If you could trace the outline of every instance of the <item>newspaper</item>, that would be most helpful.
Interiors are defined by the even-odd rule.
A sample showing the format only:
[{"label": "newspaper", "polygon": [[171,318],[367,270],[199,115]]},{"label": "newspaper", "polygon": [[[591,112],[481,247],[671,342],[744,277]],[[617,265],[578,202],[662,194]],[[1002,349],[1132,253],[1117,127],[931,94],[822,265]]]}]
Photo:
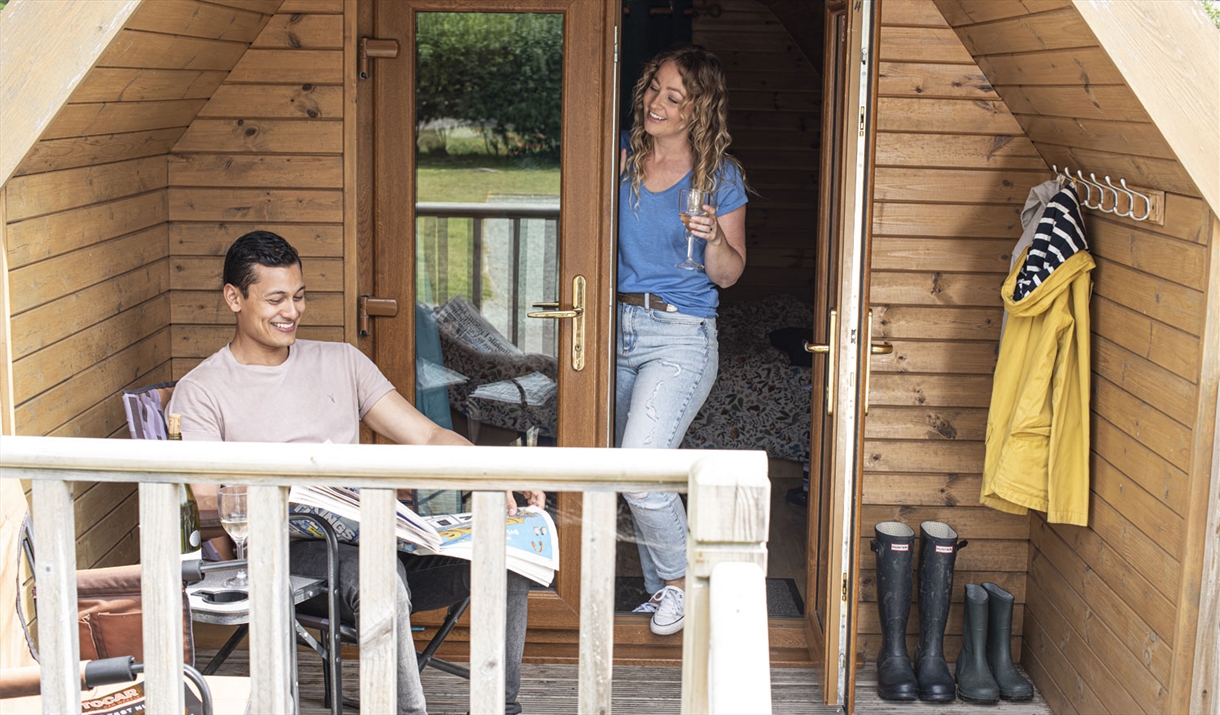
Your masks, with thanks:
[{"label": "newspaper", "polygon": [[462,296],[458,294],[436,309],[435,316],[437,323],[447,334],[460,338],[463,342],[484,353],[507,355],[523,355],[522,351],[507,339],[489,322],[481,314],[477,308]]},{"label": "newspaper", "polygon": [[[559,554],[554,522],[545,510],[523,506],[514,517],[506,515],[506,562],[509,569],[546,586],[550,584],[559,565]],[[471,514],[441,515],[423,518],[399,502],[397,508],[396,533],[398,550],[417,555],[442,555],[471,561]],[[359,490],[349,488],[292,486],[289,497],[289,515],[304,513],[317,515],[331,524],[341,542],[358,544],[360,536]],[[289,516],[289,525],[292,532],[308,538],[324,538],[314,524]]]},{"label": "newspaper", "polygon": [[557,382],[540,372],[533,372],[524,376],[480,385],[470,393],[470,398],[478,398],[521,405],[523,394],[526,405],[533,407],[540,406],[554,395],[557,389]]}]

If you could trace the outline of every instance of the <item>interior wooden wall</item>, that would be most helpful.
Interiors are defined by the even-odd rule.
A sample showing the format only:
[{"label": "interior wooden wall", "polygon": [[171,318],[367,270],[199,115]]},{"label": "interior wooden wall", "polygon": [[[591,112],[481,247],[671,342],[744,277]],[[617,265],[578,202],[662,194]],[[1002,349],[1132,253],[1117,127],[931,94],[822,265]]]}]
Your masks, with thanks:
[{"label": "interior wooden wall", "polygon": [[[903,521],[918,533],[920,521],[944,521],[971,543],[958,556],[945,651],[952,659],[960,648],[964,584],[992,581],[1016,596],[1014,652],[1019,653],[1026,596],[1029,520],[979,506],[986,420],[1002,315],[999,287],[1009,268],[1011,250],[1021,233],[1019,211],[1031,186],[1050,177],[1048,170],[962,44],[930,0],[884,0],[881,15],[871,290],[873,339],[893,342],[895,353],[872,358],[871,409],[865,422],[859,654],[871,663],[878,651],[880,627],[876,603],[874,558],[868,547],[876,522]],[[918,628],[917,606],[907,628],[913,645]]]},{"label": "interior wooden wall", "polygon": [[[10,292],[15,428],[18,434],[95,437],[126,436],[125,414],[118,396],[122,389],[170,379],[171,313],[168,232],[169,201],[167,153],[270,17],[257,11],[279,5],[280,0],[167,0],[147,3],[136,11],[5,185],[4,234]],[[134,484],[76,484],[77,559],[82,568],[135,562],[138,557],[138,502]]]},{"label": "interior wooden wall", "polygon": [[343,341],[344,127],[343,0],[286,0],[174,146],[168,159],[168,214],[172,374],[176,380],[232,339],[234,320],[220,293],[224,252],[235,239],[248,231],[265,228],[284,236],[302,254],[308,298],[300,335],[305,338]]},{"label": "interior wooden wall", "polygon": [[[1092,303],[1092,488],[1089,528],[1048,524],[1041,515],[1031,515],[1029,575],[1026,581],[1023,663],[1056,712],[1184,712],[1195,638],[1201,521],[1206,519],[1208,472],[1200,473],[1200,452],[1211,452],[1215,405],[1200,404],[1200,394],[1214,395],[1216,377],[1203,364],[1209,276],[1209,251],[1214,257],[1216,236],[1209,237],[1210,214],[1197,189],[1110,60],[1068,0],[1000,4],[979,0],[936,0],[940,8],[1044,160],[1167,192],[1164,226],[1085,211],[1087,232],[1096,267]],[[1025,183],[1012,187],[1023,196]]]},{"label": "interior wooden wall", "polygon": [[786,292],[812,303],[821,128],[821,36],[815,33],[812,38],[818,50],[811,61],[786,28],[785,21],[797,28],[805,13],[822,13],[821,3],[770,3],[789,15],[782,23],[773,9],[759,0],[716,0],[722,12],[717,18],[701,13],[692,20],[693,41],[715,53],[724,63],[729,87],[730,127],[733,137],[732,153],[742,162],[750,185],[758,194],[750,196],[747,211],[747,269],[736,286],[722,292],[722,301],[747,300]]}]

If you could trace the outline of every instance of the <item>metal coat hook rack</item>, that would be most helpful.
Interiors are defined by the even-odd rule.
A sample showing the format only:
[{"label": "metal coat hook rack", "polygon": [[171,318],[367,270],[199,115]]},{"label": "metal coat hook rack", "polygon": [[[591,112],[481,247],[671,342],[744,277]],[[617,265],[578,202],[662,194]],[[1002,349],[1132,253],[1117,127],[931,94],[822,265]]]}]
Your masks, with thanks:
[{"label": "metal coat hook rack", "polygon": [[1082,206],[1095,210],[1138,221],[1151,221],[1163,226],[1164,191],[1137,189],[1128,186],[1125,178],[1120,178],[1117,186],[1113,183],[1110,176],[1105,176],[1100,181],[1091,171],[1087,178],[1079,168],[1074,173],[1066,166],[1061,168],[1056,165],[1051,166],[1060,184],[1069,183],[1084,189],[1084,196],[1080,197]]}]

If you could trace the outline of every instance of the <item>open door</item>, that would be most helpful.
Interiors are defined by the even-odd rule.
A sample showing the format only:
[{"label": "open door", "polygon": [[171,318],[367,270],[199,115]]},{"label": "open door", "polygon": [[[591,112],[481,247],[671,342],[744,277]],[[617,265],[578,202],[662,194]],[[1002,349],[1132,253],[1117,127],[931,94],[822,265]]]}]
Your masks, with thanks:
[{"label": "open door", "polygon": [[[604,197],[615,196],[617,162],[614,45],[617,6],[597,0],[370,0],[361,9],[362,56],[360,102],[365,180],[373,186],[367,242],[362,237],[361,325],[370,328],[374,361],[422,412],[480,445],[608,446],[613,339],[613,206]],[[574,656],[580,574],[580,494],[557,494],[549,502],[557,507],[561,561],[554,585],[531,593],[529,655]],[[420,493],[418,510],[444,514],[461,509],[460,493]],[[412,620],[432,628],[443,614],[431,613]],[[461,627],[447,644],[466,640]]]},{"label": "open door", "polygon": [[828,1],[826,7],[826,105],[819,255],[823,257],[815,300],[815,341],[805,348],[824,357],[815,364],[814,391],[824,399],[812,399],[811,464],[818,473],[810,492],[818,496],[817,518],[810,523],[811,560],[815,611],[809,615],[812,632],[821,638],[825,700],[851,711],[854,704],[855,668],[855,615],[858,566],[860,480],[864,417],[867,412],[870,353],[886,352],[888,346],[871,344],[868,283],[876,77],[875,36],[879,21],[879,0]]}]

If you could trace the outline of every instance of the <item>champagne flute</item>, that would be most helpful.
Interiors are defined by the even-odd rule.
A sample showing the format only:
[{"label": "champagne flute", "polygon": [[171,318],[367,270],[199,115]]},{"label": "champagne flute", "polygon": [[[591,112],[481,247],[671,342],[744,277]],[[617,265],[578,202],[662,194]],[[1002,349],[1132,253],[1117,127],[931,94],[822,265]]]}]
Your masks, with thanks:
[{"label": "champagne flute", "polygon": [[705,267],[693,259],[694,237],[690,230],[689,225],[690,218],[694,216],[706,216],[707,214],[703,207],[709,200],[708,192],[700,189],[692,189],[679,190],[679,211],[680,217],[685,227],[685,235],[687,243],[687,257],[683,262],[676,264],[676,268],[687,270],[702,271]]},{"label": "champagne flute", "polygon": [[[218,489],[218,511],[222,526],[234,541],[237,548],[237,559],[245,559],[245,545],[248,535],[248,518],[246,486],[229,486]],[[247,570],[243,567],[232,577],[226,580],[222,585],[227,588],[238,589],[248,589]]]}]

